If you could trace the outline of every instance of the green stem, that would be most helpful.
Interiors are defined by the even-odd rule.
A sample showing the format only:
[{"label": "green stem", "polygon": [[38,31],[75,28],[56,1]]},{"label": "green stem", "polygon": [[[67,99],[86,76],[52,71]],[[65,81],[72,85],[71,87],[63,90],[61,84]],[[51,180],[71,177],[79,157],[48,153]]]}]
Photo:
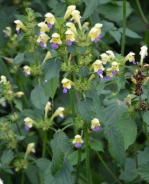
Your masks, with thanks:
[{"label": "green stem", "polygon": [[125,45],[125,40],[126,26],[126,0],[123,0],[123,30],[122,41],[121,54],[122,55],[124,55]]},{"label": "green stem", "polygon": [[24,175],[25,176],[23,171],[22,173],[21,184],[24,184],[25,179]]},{"label": "green stem", "polygon": [[112,172],[106,164],[98,152],[96,152],[98,157],[104,166],[111,175],[117,182],[117,183],[122,184],[118,179]]},{"label": "green stem", "polygon": [[147,129],[146,123],[144,122],[143,122],[145,133],[149,144],[149,135]]},{"label": "green stem", "polygon": [[91,178],[90,175],[91,177],[90,171],[90,167],[89,152],[89,143],[88,132],[88,128],[86,124],[85,123],[84,131],[85,139],[85,143],[86,157],[86,165],[87,179],[88,180],[87,184],[91,184]]},{"label": "green stem", "polygon": [[42,156],[44,159],[46,156],[46,149],[47,135],[47,131],[44,131],[43,143]]},{"label": "green stem", "polygon": [[78,157],[77,170],[76,182],[74,183],[78,184],[78,182],[80,171],[80,165],[81,161],[82,149],[80,148],[78,148]]},{"label": "green stem", "polygon": [[75,124],[73,123],[70,124],[66,126],[61,130],[62,132],[67,128]]},{"label": "green stem", "polygon": [[147,24],[148,24],[148,22],[145,17],[141,7],[140,4],[139,0],[136,0],[136,3],[140,12],[141,17],[144,23]]},{"label": "green stem", "polygon": [[68,5],[68,0],[65,0],[65,3],[67,7]]},{"label": "green stem", "polygon": [[69,92],[70,101],[71,105],[72,115],[74,126],[74,134],[76,135],[77,134],[77,130],[75,124],[75,111],[74,102],[74,98],[72,89],[70,89]]},{"label": "green stem", "polygon": [[[136,165],[136,169],[138,169],[138,160],[136,146],[136,142],[134,142],[134,154]],[[140,176],[138,174],[138,183],[141,184],[140,180]]]}]

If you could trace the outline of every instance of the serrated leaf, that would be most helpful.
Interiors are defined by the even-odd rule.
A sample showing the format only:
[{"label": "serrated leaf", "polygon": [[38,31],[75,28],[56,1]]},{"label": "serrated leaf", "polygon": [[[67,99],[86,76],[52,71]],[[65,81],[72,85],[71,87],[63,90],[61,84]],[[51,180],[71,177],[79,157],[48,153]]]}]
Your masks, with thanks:
[{"label": "serrated leaf", "polygon": [[17,36],[17,40],[18,42],[22,40],[25,35],[23,32],[19,33]]},{"label": "serrated leaf", "polygon": [[33,165],[29,165],[25,171],[26,174],[28,178],[31,183],[32,184],[40,184],[38,175],[38,171],[37,167]]},{"label": "serrated leaf", "polygon": [[12,150],[7,150],[7,148],[3,153],[1,157],[1,163],[3,167],[5,164],[6,164],[11,162],[14,157],[14,152],[10,151]]},{"label": "serrated leaf", "polygon": [[66,136],[64,132],[61,132],[60,130],[55,133],[53,138],[50,143],[51,145],[52,150],[53,154],[51,166],[51,173],[54,177],[56,175],[57,171],[59,171],[61,168],[63,164],[65,152],[65,149],[68,144],[68,141]]},{"label": "serrated leaf", "polygon": [[102,142],[96,139],[95,139],[91,141],[90,144],[91,149],[92,149],[96,151],[100,151],[104,152],[103,147],[103,146]]},{"label": "serrated leaf", "polygon": [[120,32],[118,31],[109,31],[109,32],[114,39],[119,43],[117,44],[120,44],[121,36]]},{"label": "serrated leaf", "polygon": [[45,83],[44,88],[45,94],[53,99],[56,92],[56,90],[59,84],[59,76],[57,76],[51,79]]},{"label": "serrated leaf", "polygon": [[22,23],[26,23],[26,16],[17,14],[13,16],[17,17],[15,18],[21,21]]},{"label": "serrated leaf", "polygon": [[94,13],[94,12],[97,8],[99,4],[99,1],[97,0],[91,0],[90,3],[89,2],[86,6],[86,8],[83,15],[82,19],[83,21],[89,17],[90,15]]},{"label": "serrated leaf", "polygon": [[123,113],[126,112],[127,108],[126,104],[124,104],[126,103],[118,99],[111,99],[113,100],[108,100],[104,102],[106,106],[103,111],[105,121],[105,125],[109,125],[114,123],[118,121]]},{"label": "serrated leaf", "polygon": [[90,123],[91,120],[94,116],[94,110],[93,112],[94,108],[93,103],[93,99],[86,97],[85,99],[81,99],[78,103],[78,111],[83,119],[86,123]]},{"label": "serrated leaf", "polygon": [[[77,165],[78,161],[78,151],[75,151],[68,156],[68,160],[69,160],[72,166]],[[81,157],[81,161],[83,161],[85,159],[86,155],[85,153],[82,153]]]},{"label": "serrated leaf", "polygon": [[41,170],[45,172],[50,164],[51,164],[51,161],[45,158],[41,158],[37,160],[36,161],[36,166]]},{"label": "serrated leaf", "polygon": [[14,100],[15,106],[15,107],[21,111],[22,111],[22,102],[19,100],[14,99],[16,100]]},{"label": "serrated leaf", "polygon": [[37,12],[35,12],[34,15],[35,18],[40,17],[42,17],[41,13]]},{"label": "serrated leaf", "polygon": [[43,88],[42,87],[38,85],[38,87],[37,85],[33,91],[32,89],[31,96],[31,100],[34,106],[38,109],[39,109],[43,110],[45,106],[48,101],[49,97],[47,96],[46,95]]},{"label": "serrated leaf", "polygon": [[135,122],[131,119],[130,115],[129,115],[125,113],[124,114],[119,121],[115,123],[115,126],[118,127],[119,130],[122,135],[124,143],[124,146],[125,150],[128,149],[129,146],[134,143],[135,140],[137,135],[137,126]]},{"label": "serrated leaf", "polygon": [[143,119],[146,124],[149,125],[149,111],[146,111],[143,115]]},{"label": "serrated leaf", "polygon": [[51,173],[51,165],[48,167],[45,173],[44,178],[44,184],[74,184],[75,182],[74,178],[72,177],[71,173],[73,170],[73,169],[68,160],[67,161],[66,157],[61,168],[56,174],[54,177]]},{"label": "serrated leaf", "polygon": [[145,164],[149,162],[149,146],[147,147],[142,151],[138,151],[138,164],[141,165]]},{"label": "serrated leaf", "polygon": [[126,157],[125,153],[123,140],[121,135],[117,127],[113,126],[114,125],[110,125],[107,127],[106,125],[105,130],[105,134],[108,140],[108,145],[109,151],[114,160],[119,163],[122,168],[124,168],[125,161]]},{"label": "serrated leaf", "polygon": [[12,64],[13,66],[16,65],[20,64],[25,60],[24,55],[24,53],[18,53],[18,54],[14,59]]},{"label": "serrated leaf", "polygon": [[142,180],[143,178],[144,180],[149,182],[149,163],[143,165],[137,169],[133,170],[134,172],[141,176]]},{"label": "serrated leaf", "polygon": [[80,68],[79,71],[79,75],[83,77],[87,77],[89,75],[89,71],[88,67],[84,66]]},{"label": "serrated leaf", "polygon": [[43,71],[45,74],[45,80],[49,80],[57,76],[59,73],[61,69],[61,65],[60,60],[56,58],[56,59],[51,58],[51,59],[46,60],[44,64],[43,65]]},{"label": "serrated leaf", "polygon": [[0,57],[0,67],[1,65],[0,70],[0,75],[4,75],[8,78],[10,78],[10,74],[9,73],[6,65]]},{"label": "serrated leaf", "polygon": [[34,120],[36,121],[36,119],[37,121],[39,117],[38,116],[33,110],[29,109],[23,109],[22,114],[23,115],[27,117],[29,117]]},{"label": "serrated leaf", "polygon": [[[132,38],[142,38],[142,37],[138,35],[138,34],[131,30],[127,28],[126,27],[126,31],[125,35]],[[123,28],[119,28],[118,31],[122,33],[123,33]]]},{"label": "serrated leaf", "polygon": [[96,88],[98,96],[99,95],[100,95],[105,87],[105,83],[101,81],[101,83],[100,81]]},{"label": "serrated leaf", "polygon": [[66,47],[68,52],[71,54],[75,54],[77,48],[77,44],[75,42],[73,43],[71,44],[73,45],[69,46],[67,45]]}]

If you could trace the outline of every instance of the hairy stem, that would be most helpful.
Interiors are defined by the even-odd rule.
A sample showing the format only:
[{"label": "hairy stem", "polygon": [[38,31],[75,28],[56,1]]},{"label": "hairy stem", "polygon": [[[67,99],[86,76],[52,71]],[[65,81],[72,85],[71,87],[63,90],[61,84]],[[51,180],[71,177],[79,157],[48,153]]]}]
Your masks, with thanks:
[{"label": "hairy stem", "polygon": [[81,148],[78,148],[78,157],[77,170],[76,182],[74,183],[78,184],[78,182],[80,171],[80,164],[81,160],[82,150]]},{"label": "hairy stem", "polygon": [[138,7],[140,14],[142,19],[145,24],[148,24],[148,22],[145,17],[141,7],[140,4],[139,0],[136,0],[136,3]]},{"label": "hairy stem", "polygon": [[104,166],[111,175],[117,182],[117,183],[122,184],[114,174],[109,168],[104,161],[98,152],[96,152],[97,155],[100,160]]},{"label": "hairy stem", "polygon": [[21,183],[22,184],[24,184],[25,179],[24,175],[25,177],[24,172],[22,172]]},{"label": "hairy stem", "polygon": [[44,159],[46,156],[46,149],[47,135],[47,131],[44,131],[43,143],[42,156]]},{"label": "hairy stem", "polygon": [[88,180],[87,184],[91,184],[91,178],[90,167],[89,152],[89,143],[88,132],[88,128],[86,124],[85,123],[84,131],[85,139],[85,143],[86,157],[86,165],[87,179]]},{"label": "hairy stem", "polygon": [[148,144],[149,142],[149,135],[147,129],[146,123],[143,121],[144,128],[147,140],[148,140]]},{"label": "hairy stem", "polygon": [[123,0],[123,29],[122,42],[121,51],[121,55],[124,55],[125,45],[125,40],[126,26],[126,0]]}]

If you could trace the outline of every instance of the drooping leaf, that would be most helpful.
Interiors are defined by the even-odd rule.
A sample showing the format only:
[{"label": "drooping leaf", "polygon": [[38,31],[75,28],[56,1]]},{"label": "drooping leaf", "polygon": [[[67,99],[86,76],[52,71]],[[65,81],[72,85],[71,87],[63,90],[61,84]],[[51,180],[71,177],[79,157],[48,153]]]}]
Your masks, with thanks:
[{"label": "drooping leaf", "polygon": [[32,184],[40,184],[39,180],[40,182],[38,175],[38,168],[37,167],[33,165],[29,165],[27,169],[26,168],[25,172],[28,178],[31,183]]},{"label": "drooping leaf", "polygon": [[149,111],[146,111],[143,115],[143,119],[146,124],[149,125]]},{"label": "drooping leaf", "polygon": [[103,111],[105,122],[106,125],[113,124],[118,121],[123,113],[126,112],[127,108],[127,107],[125,103],[125,102],[122,101],[117,99],[111,99],[113,100],[108,100],[104,102],[106,106]]},{"label": "drooping leaf", "polygon": [[138,151],[138,164],[141,165],[149,163],[149,146],[148,146],[142,151]]},{"label": "drooping leaf", "polygon": [[148,182],[149,182],[149,163],[143,165],[137,169],[133,170],[134,172],[140,176],[141,176],[141,178]]},{"label": "drooping leaf", "polygon": [[51,161],[45,158],[41,158],[37,160],[36,159],[36,164],[39,169],[45,172],[50,164],[51,164]]},{"label": "drooping leaf", "polygon": [[39,84],[38,87],[37,85],[33,91],[32,89],[31,96],[31,100],[34,106],[38,109],[39,109],[43,110],[45,106],[48,101],[48,97],[49,99],[48,95],[47,97],[44,91],[43,86],[42,88]]},{"label": "drooping leaf", "polygon": [[52,175],[51,170],[51,165],[48,167],[45,173],[44,178],[44,184],[74,184],[75,182],[74,178],[72,177],[71,173],[73,170],[73,169],[68,160],[67,161],[66,157],[61,168],[56,174],[55,176]]},{"label": "drooping leaf", "polygon": [[[72,166],[77,165],[78,161],[78,151],[75,151],[69,155],[68,158],[68,159]],[[81,161],[83,161],[85,159],[86,155],[85,153],[82,153],[81,157]]]},{"label": "drooping leaf", "polygon": [[104,152],[103,147],[103,145],[101,141],[96,139],[95,139],[91,141],[90,144],[91,149],[92,149],[96,151],[100,151]]},{"label": "drooping leaf", "polygon": [[25,35],[23,32],[19,33],[17,36],[17,40],[18,42],[22,40]]},{"label": "drooping leaf", "polygon": [[36,120],[34,121],[38,120],[39,116],[38,118],[38,114],[34,113],[36,112],[30,109],[23,109],[22,114],[24,116],[29,117],[34,120]]},{"label": "drooping leaf", "polygon": [[14,100],[15,106],[15,107],[21,111],[22,111],[22,102],[19,100],[14,99],[16,100]]},{"label": "drooping leaf", "polygon": [[44,64],[43,65],[43,71],[45,74],[45,80],[49,80],[57,76],[59,73],[61,69],[61,67],[60,60],[56,58],[56,59],[51,58],[51,59],[46,60]]},{"label": "drooping leaf", "polygon": [[124,143],[124,146],[125,150],[132,144],[133,144],[136,138],[137,134],[137,126],[135,122],[133,122],[135,121],[131,119],[130,115],[129,115],[125,113],[124,114],[119,121],[115,123],[115,126],[118,127],[119,130],[122,135]]},{"label": "drooping leaf", "polygon": [[124,168],[125,161],[126,157],[125,153],[123,140],[121,135],[117,127],[116,127],[112,125],[108,125],[110,126],[105,126],[105,134],[108,140],[108,145],[109,151],[114,160],[119,163],[122,168]]},{"label": "drooping leaf", "polygon": [[82,19],[83,21],[89,17],[91,15],[92,15],[97,8],[99,4],[99,1],[97,0],[91,0],[86,6],[86,8],[83,15]]},{"label": "drooping leaf", "polygon": [[93,99],[86,97],[85,99],[81,99],[78,103],[78,111],[83,119],[86,123],[90,123],[91,119],[94,118],[94,112]]},{"label": "drooping leaf", "polygon": [[14,152],[10,150],[6,150],[8,149],[4,150],[4,151],[1,157],[1,163],[3,167],[4,165],[11,162],[14,157]]},{"label": "drooping leaf", "polygon": [[44,88],[45,94],[53,99],[56,92],[56,90],[59,84],[59,76],[57,76],[51,79],[45,83]]},{"label": "drooping leaf", "polygon": [[[126,31],[125,35],[132,38],[137,38],[135,39],[139,38],[143,38],[142,37],[138,35],[138,34],[131,30],[127,28],[126,27]],[[119,28],[118,31],[122,33],[123,33],[123,28]]]},{"label": "drooping leaf", "polygon": [[100,81],[96,88],[98,96],[99,95],[100,95],[105,87],[105,83],[101,81],[101,83]]},{"label": "drooping leaf", "polygon": [[118,31],[109,31],[109,32],[114,39],[118,42],[119,45],[120,43],[121,37],[121,33]]},{"label": "drooping leaf", "polygon": [[68,143],[68,139],[65,133],[60,131],[61,130],[57,131],[54,135],[53,140],[52,138],[50,145],[51,143],[51,146],[53,154],[51,166],[51,173],[54,177],[55,176],[57,172],[61,169],[62,166],[64,161],[64,157],[66,149],[68,149],[69,145]]},{"label": "drooping leaf", "polygon": [[12,64],[15,65],[21,64],[25,59],[24,57],[24,53],[18,53],[18,54],[14,59]]}]

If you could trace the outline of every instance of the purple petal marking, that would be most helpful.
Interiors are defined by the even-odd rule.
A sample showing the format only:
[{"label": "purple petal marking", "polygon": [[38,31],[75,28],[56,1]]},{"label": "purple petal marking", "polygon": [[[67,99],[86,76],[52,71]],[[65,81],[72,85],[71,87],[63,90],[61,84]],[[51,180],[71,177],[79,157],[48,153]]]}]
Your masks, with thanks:
[{"label": "purple petal marking", "polygon": [[44,47],[44,42],[41,41],[40,43],[41,47]]},{"label": "purple petal marking", "polygon": [[27,126],[23,127],[26,128],[24,129],[28,131],[30,128]]},{"label": "purple petal marking", "polygon": [[66,43],[69,47],[70,46],[72,45],[72,41],[71,40],[67,40]]},{"label": "purple petal marking", "polygon": [[51,29],[53,25],[50,23],[46,24],[49,26],[47,27]]},{"label": "purple petal marking", "polygon": [[95,126],[94,129],[94,131],[98,131],[99,130],[99,126]]},{"label": "purple petal marking", "polygon": [[4,39],[5,38],[9,37],[9,35],[5,33],[4,35]]},{"label": "purple petal marking", "polygon": [[67,88],[63,88],[63,93],[67,93]]},{"label": "purple petal marking", "polygon": [[24,71],[24,75],[27,77],[29,75],[25,72]]},{"label": "purple petal marking", "polygon": [[127,107],[129,104],[129,102],[126,102]]},{"label": "purple petal marking", "polygon": [[82,147],[81,146],[81,143],[75,143],[75,147],[78,148]]},{"label": "purple petal marking", "polygon": [[135,64],[136,64],[135,60],[133,60],[132,63]]},{"label": "purple petal marking", "polygon": [[57,49],[58,48],[58,44],[56,43],[52,43],[51,46],[53,49]]},{"label": "purple petal marking", "polygon": [[106,76],[106,80],[109,80],[110,78],[110,76]]},{"label": "purple petal marking", "polygon": [[98,73],[98,75],[102,74],[103,70],[102,72],[102,69],[99,69],[97,73]]},{"label": "purple petal marking", "polygon": [[100,39],[102,38],[102,34],[100,33],[98,36],[99,40]]},{"label": "purple petal marking", "polygon": [[20,32],[20,28],[19,30],[16,30],[17,34],[21,33]]},{"label": "purple petal marking", "polygon": [[117,70],[112,70],[112,74],[115,75],[117,72]]},{"label": "purple petal marking", "polygon": [[96,38],[95,38],[94,42],[96,43],[101,39],[98,37]]}]

